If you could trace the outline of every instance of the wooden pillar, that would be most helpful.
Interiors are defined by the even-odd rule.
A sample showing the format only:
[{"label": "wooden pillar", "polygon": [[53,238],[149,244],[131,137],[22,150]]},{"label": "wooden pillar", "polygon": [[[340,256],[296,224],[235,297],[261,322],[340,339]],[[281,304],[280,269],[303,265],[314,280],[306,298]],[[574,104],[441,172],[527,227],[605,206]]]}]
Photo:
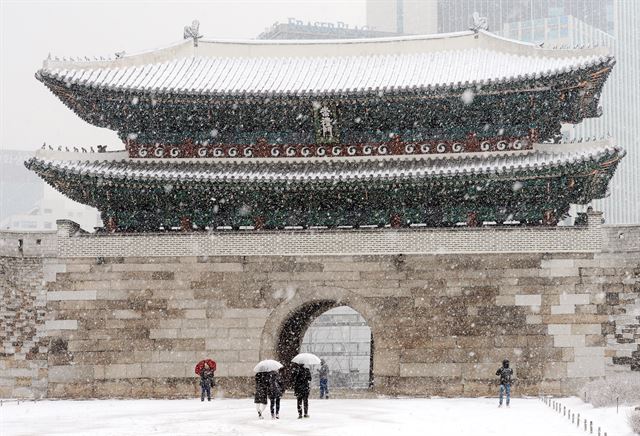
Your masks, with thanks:
[{"label": "wooden pillar", "polygon": [[555,215],[554,211],[549,209],[550,210],[545,210],[543,213],[543,217],[542,221],[543,225],[550,226],[556,226],[558,221]]},{"label": "wooden pillar", "polygon": [[264,228],[265,226],[265,218],[262,216],[256,216],[253,218],[254,224],[255,231],[256,230],[260,230]]},{"label": "wooden pillar", "polygon": [[190,217],[186,216],[182,216],[180,219],[180,225],[181,231],[188,232],[192,231],[193,230],[192,223]]},{"label": "wooden pillar", "polygon": [[478,212],[472,211],[467,213],[467,226],[470,227],[478,227],[479,225],[477,213]]},{"label": "wooden pillar", "polygon": [[397,213],[393,213],[391,216],[390,221],[391,227],[394,228],[398,228],[402,227],[402,217],[401,215]]},{"label": "wooden pillar", "polygon": [[109,233],[115,233],[117,230],[117,221],[116,217],[112,216],[109,216],[106,223],[106,228]]}]

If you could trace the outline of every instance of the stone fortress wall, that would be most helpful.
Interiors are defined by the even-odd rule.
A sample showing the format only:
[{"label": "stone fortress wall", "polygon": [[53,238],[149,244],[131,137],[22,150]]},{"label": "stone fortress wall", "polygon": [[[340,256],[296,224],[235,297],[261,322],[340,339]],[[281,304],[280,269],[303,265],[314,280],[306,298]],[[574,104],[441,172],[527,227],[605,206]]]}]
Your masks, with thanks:
[{"label": "stone fortress wall", "polygon": [[[0,398],[178,397],[196,394],[193,366],[198,359],[211,356],[218,361],[217,378],[226,395],[251,395],[254,362],[263,358],[282,358],[276,350],[284,334],[302,334],[313,316],[338,305],[349,305],[366,318],[374,338],[373,360],[374,392],[392,395],[487,395],[495,393],[495,370],[504,357],[509,357],[517,370],[516,394],[568,394],[587,380],[615,372],[640,370],[640,226],[601,226],[599,213],[591,213],[586,228],[380,229],[376,230],[186,233],[123,235],[85,235],[72,222],[60,221],[57,233],[21,234],[0,231],[0,330],[4,333],[0,358]],[[306,317],[298,328],[290,329],[292,317]]]}]

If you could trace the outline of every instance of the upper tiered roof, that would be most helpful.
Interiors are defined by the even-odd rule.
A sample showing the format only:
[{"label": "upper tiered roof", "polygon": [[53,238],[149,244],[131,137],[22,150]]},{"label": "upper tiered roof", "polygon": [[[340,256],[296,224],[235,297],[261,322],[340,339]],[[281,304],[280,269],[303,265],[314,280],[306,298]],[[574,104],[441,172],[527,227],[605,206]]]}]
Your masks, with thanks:
[{"label": "upper tiered roof", "polygon": [[493,84],[557,76],[572,71],[585,70],[613,65],[613,59],[605,48],[554,50],[502,38],[484,31],[465,31],[452,34],[349,40],[307,41],[200,41],[196,47],[190,40],[162,49],[115,59],[87,61],[47,59],[36,76],[45,83],[51,80],[84,87],[146,92],[227,95],[260,95],[264,94],[295,95],[413,90],[423,88]]}]

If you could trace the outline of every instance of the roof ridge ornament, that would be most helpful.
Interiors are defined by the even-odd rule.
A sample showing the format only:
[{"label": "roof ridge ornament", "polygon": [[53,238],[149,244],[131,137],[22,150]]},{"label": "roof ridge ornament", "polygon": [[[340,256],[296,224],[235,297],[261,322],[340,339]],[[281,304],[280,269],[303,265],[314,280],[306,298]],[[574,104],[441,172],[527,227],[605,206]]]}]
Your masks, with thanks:
[{"label": "roof ridge ornament", "polygon": [[193,39],[194,47],[198,47],[198,40],[203,37],[199,32],[199,26],[200,24],[198,20],[193,20],[191,26],[185,26],[184,29],[183,39]]},{"label": "roof ridge ornament", "polygon": [[469,28],[472,30],[477,33],[477,32],[481,30],[488,31],[488,18],[486,17],[480,16],[479,12],[476,11],[472,13],[473,25]]}]

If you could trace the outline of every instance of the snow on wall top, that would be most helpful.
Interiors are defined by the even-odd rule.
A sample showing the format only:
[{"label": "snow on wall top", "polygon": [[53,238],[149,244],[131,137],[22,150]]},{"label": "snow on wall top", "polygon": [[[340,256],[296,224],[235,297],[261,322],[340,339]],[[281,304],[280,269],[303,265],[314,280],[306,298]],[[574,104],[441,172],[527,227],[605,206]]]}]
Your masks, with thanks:
[{"label": "snow on wall top", "polygon": [[111,60],[89,61],[46,60],[38,75],[41,80],[49,78],[83,86],[125,90],[204,94],[208,93],[295,94],[397,89],[448,85],[467,82],[478,84],[556,74],[613,62],[606,48],[560,50],[544,49],[534,45],[501,38],[484,31],[476,32],[469,31],[442,35],[327,41],[200,41],[197,47],[189,40],[166,48]]}]

